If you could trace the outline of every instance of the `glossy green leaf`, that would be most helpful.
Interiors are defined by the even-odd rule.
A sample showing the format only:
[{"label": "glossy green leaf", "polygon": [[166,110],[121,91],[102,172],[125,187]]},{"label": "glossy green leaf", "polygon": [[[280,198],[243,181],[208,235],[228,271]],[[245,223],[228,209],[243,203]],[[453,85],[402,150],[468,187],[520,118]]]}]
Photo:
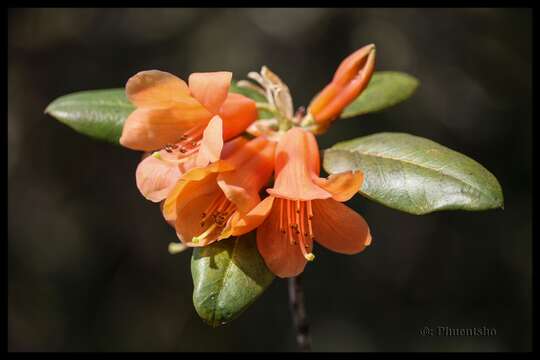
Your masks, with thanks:
[{"label": "glossy green leaf", "polygon": [[258,298],[271,283],[274,276],[268,269],[258,252],[254,232],[249,235],[231,238],[217,242],[209,246],[194,249],[191,264],[191,268],[194,284],[193,301],[198,314],[208,324],[215,327],[229,322],[237,317]]},{"label": "glossy green leaf", "polygon": [[367,88],[361,94],[357,99],[352,102],[349,106],[345,108],[341,115],[341,118],[347,118],[382,110],[395,105],[409,98],[415,91],[419,84],[418,80],[412,76],[402,72],[388,71],[380,71],[374,73]]},{"label": "glossy green leaf", "polygon": [[360,193],[371,199],[389,207],[406,212],[419,215],[441,210],[483,210],[503,207],[503,195],[501,187],[495,176],[473,159],[427,139],[403,133],[380,133],[339,143],[324,152],[324,169],[331,174],[357,169],[364,172],[365,178]]},{"label": "glossy green leaf", "polygon": [[118,143],[125,120],[134,109],[133,105],[129,101],[126,96],[123,88],[119,89],[113,89],[86,91],[74,93],[60,97],[55,100],[46,108],[45,113],[49,114],[66,125],[83,134],[100,140],[104,140],[113,143]]}]

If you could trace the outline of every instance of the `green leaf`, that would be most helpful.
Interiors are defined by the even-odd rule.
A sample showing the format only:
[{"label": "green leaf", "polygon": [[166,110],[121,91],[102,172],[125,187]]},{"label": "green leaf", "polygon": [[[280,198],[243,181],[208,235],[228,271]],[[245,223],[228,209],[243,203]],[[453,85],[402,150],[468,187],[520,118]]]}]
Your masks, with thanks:
[{"label": "green leaf", "polygon": [[122,130],[124,122],[130,113],[134,110],[134,106],[130,103],[125,94],[125,90],[123,89],[116,89],[85,91],[74,93],[60,97],[55,100],[46,108],[45,113],[49,114],[66,125],[83,134],[100,140],[104,140],[113,143],[118,143]]},{"label": "green leaf", "polygon": [[427,139],[403,133],[379,133],[339,143],[324,152],[324,169],[331,174],[357,169],[364,172],[365,178],[360,193],[371,199],[389,207],[409,213],[419,215],[441,210],[483,210],[503,207],[503,195],[501,187],[495,176],[477,162],[466,156]]},{"label": "green leaf", "polygon": [[241,87],[237,85],[237,81],[233,81],[229,89],[229,92],[236,93],[243,95],[257,102],[267,102],[267,98],[255,90],[249,88],[243,87]]},{"label": "green leaf", "polygon": [[191,267],[194,285],[193,300],[196,311],[205,322],[214,327],[225,324],[236,318],[260,296],[271,283],[274,276],[267,268],[257,249],[254,232],[250,234],[219,241],[211,245],[194,249],[191,263]]},{"label": "green leaf", "polygon": [[395,105],[409,98],[415,91],[419,84],[418,80],[412,76],[402,72],[388,71],[381,71],[374,73],[367,88],[361,94],[357,99],[352,102],[349,106],[345,108],[341,115],[341,118],[347,118],[382,110]]},{"label": "green leaf", "polygon": [[[69,126],[78,132],[96,139],[106,141],[117,144],[121,135],[124,123],[127,118],[135,108],[126,97],[124,88],[113,89],[84,91],[74,93],[59,97],[55,100],[46,108],[45,113],[52,116],[61,122]],[[258,102],[266,102],[266,98],[260,94],[253,90],[239,87],[233,82],[230,88],[230,92],[238,93],[250,98]],[[274,117],[271,113],[265,110],[259,110],[259,118],[264,119]]]}]

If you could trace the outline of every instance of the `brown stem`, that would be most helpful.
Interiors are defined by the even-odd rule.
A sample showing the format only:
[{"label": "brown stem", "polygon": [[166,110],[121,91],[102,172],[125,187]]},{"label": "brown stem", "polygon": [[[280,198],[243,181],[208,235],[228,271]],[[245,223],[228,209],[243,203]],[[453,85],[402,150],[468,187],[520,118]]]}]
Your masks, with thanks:
[{"label": "brown stem", "polygon": [[309,325],[305,309],[304,300],[304,296],[300,276],[289,278],[289,300],[296,333],[296,340],[300,351],[311,351],[311,340],[309,330]]}]

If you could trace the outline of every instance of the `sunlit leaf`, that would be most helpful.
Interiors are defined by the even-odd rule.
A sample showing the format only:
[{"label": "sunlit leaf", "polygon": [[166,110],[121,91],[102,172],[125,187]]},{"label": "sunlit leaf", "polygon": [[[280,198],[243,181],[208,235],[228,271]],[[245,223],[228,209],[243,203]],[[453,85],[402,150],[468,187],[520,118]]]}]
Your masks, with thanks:
[{"label": "sunlit leaf", "polygon": [[418,215],[440,210],[483,210],[503,207],[503,195],[501,187],[494,175],[473,159],[427,139],[403,133],[380,133],[339,143],[324,152],[323,168],[330,174],[351,170],[361,170],[366,176],[360,192],[368,198],[395,209]]}]

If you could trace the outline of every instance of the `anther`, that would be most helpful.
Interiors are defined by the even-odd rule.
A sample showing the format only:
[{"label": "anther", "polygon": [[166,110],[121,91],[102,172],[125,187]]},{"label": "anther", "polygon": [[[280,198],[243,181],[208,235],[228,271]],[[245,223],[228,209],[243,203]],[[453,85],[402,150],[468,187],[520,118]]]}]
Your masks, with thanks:
[{"label": "anther", "polygon": [[315,255],[313,253],[309,253],[303,256],[307,259],[305,260],[312,261],[315,259]]}]

